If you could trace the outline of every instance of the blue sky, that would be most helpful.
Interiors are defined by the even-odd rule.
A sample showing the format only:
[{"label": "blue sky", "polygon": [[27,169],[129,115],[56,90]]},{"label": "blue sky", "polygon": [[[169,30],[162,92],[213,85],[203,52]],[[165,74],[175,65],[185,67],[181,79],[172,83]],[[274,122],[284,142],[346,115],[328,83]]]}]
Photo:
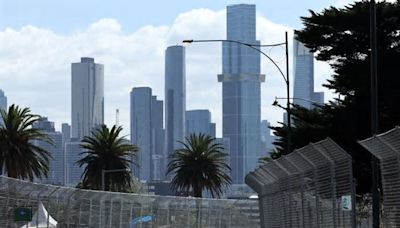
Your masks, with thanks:
[{"label": "blue sky", "polygon": [[[289,31],[291,39],[293,29],[301,27],[300,16],[308,15],[308,8],[318,11],[331,5],[342,6],[352,0],[304,0],[300,1],[286,0],[274,1],[270,0],[236,1],[208,0],[177,0],[141,1],[115,0],[111,1],[77,0],[60,1],[48,0],[0,0],[0,89],[4,90],[10,104],[14,103],[31,108],[33,112],[48,117],[51,121],[55,121],[57,130],[63,122],[70,123],[70,63],[79,61],[82,56],[94,57],[97,62],[105,65],[105,122],[110,125],[115,123],[115,110],[120,109],[120,122],[125,128],[125,134],[129,129],[129,94],[132,87],[149,86],[160,99],[164,99],[164,52],[167,46],[179,43],[184,39],[225,39],[225,5],[237,3],[255,3],[257,7],[257,37],[263,44],[283,42],[285,31]],[[221,84],[217,82],[217,75],[221,73],[221,44],[193,45],[186,47],[187,65],[187,109],[210,109],[213,121],[217,123],[217,135],[221,136],[222,118]],[[271,105],[275,97],[285,97],[284,83],[277,70],[265,59],[261,59],[262,73],[266,75],[266,82],[262,84],[261,119],[267,119],[275,125],[282,120],[282,110]],[[326,100],[334,96],[321,86],[332,72],[326,63],[315,62],[315,90],[326,92]],[[284,69],[284,52],[280,47],[264,50]]]},{"label": "blue sky", "polygon": [[272,21],[298,28],[301,25],[299,17],[308,14],[308,9],[319,10],[330,5],[339,3],[342,1],[332,0],[303,0],[299,1],[289,0],[258,0],[238,1],[234,0],[230,1],[216,0],[160,0],[156,1],[152,0],[144,1],[120,0],[65,0],[61,1],[47,0],[0,0],[0,29],[7,27],[12,27],[17,28],[25,25],[30,24],[51,29],[58,32],[68,32],[83,28],[87,25],[102,18],[117,18],[127,32],[130,32],[146,24],[157,25],[162,25],[171,24],[178,14],[197,8],[205,8],[213,10],[222,10],[227,4],[244,3],[249,3],[256,4],[258,11]]}]

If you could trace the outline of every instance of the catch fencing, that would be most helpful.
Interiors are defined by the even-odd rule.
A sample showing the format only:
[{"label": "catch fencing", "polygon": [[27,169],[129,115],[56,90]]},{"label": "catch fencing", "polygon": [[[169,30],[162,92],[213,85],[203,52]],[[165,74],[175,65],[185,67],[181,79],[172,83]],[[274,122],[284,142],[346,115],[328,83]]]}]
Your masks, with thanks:
[{"label": "catch fencing", "polygon": [[294,151],[290,154],[273,161],[269,162],[247,175],[245,180],[247,184],[257,192],[259,196],[259,209],[260,213],[261,227],[266,228],[293,228],[297,227],[308,228],[350,228],[355,227],[355,191],[352,172],[352,160],[350,156],[332,140],[328,139],[315,143]]},{"label": "catch fencing", "polygon": [[387,132],[361,141],[359,143],[376,157],[379,159],[383,194],[383,223],[385,228],[392,228],[400,227],[400,128],[397,127]]},{"label": "catch fencing", "polygon": [[254,210],[258,207],[258,202],[253,200],[204,199],[185,197],[174,197],[95,191],[49,185],[37,184],[0,176],[0,227],[23,227],[27,222],[15,222],[14,209],[21,207],[31,208],[34,214],[38,211],[38,205],[43,204],[48,213],[46,220],[51,220],[50,216],[58,222],[57,227],[66,227],[70,228],[81,227],[91,227],[95,228],[108,227],[112,228],[125,227],[166,227],[213,227],[217,228],[228,227],[259,227],[258,218],[251,218],[249,211],[254,214]]}]

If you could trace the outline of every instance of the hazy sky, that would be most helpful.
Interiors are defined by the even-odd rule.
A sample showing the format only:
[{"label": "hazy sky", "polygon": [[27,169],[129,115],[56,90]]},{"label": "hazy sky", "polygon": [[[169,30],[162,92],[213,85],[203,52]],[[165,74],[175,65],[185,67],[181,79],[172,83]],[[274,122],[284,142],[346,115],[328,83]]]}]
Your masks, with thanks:
[{"label": "hazy sky", "polygon": [[[52,0],[0,0],[0,87],[6,94],[9,104],[14,103],[31,108],[33,112],[47,117],[55,123],[58,130],[62,122],[70,122],[70,62],[79,62],[81,56],[94,57],[96,62],[105,64],[105,119],[107,124],[115,124],[115,110],[120,108],[120,123],[124,126],[126,135],[129,130],[129,94],[133,86],[148,86],[153,88],[153,94],[164,100],[164,53],[167,46],[178,44],[184,39],[225,39],[226,5],[238,3],[253,3],[257,5],[257,38],[263,43],[284,42],[284,32],[289,31],[292,38],[292,30],[301,28],[300,16],[308,16],[308,9],[319,11],[331,5],[341,6],[353,1],[339,0],[279,0],[226,1],[220,0],[170,0],[148,1],[115,0],[111,1],[77,0],[56,1]],[[187,47],[187,109],[210,109],[213,121],[217,123],[217,135],[221,135],[222,104],[221,99],[221,84],[217,82],[217,74],[221,74],[221,44],[193,44]],[[278,121],[282,121],[282,110],[271,105],[275,97],[285,97],[285,84],[278,72],[266,59],[262,58],[262,73],[266,75],[266,81],[262,86],[262,119],[267,119],[274,124]],[[329,76],[331,71],[325,63],[315,63],[315,87],[317,91],[325,90],[321,85]],[[284,68],[284,48],[264,49],[269,54]],[[326,94],[326,100],[332,98],[333,94]]]}]

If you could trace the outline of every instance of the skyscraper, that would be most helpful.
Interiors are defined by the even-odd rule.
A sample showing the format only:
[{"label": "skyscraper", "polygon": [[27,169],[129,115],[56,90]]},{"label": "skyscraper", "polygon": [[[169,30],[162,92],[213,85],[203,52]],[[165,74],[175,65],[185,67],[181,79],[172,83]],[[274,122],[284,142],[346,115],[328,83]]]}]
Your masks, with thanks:
[{"label": "skyscraper", "polygon": [[[6,110],[7,108],[7,98],[4,93],[4,91],[0,89],[0,109]],[[3,122],[3,121],[0,115],[0,126]]]},{"label": "skyscraper", "polygon": [[182,46],[171,46],[167,48],[165,56],[165,118],[166,140],[166,150],[168,155],[173,151],[181,146],[178,141],[184,141],[185,131],[185,122],[186,100],[186,85],[185,52],[185,48]]},{"label": "skyscraper", "polygon": [[262,120],[261,123],[260,131],[261,139],[261,145],[260,156],[263,157],[268,156],[273,149],[274,147],[273,142],[274,142],[276,137],[275,136],[271,134],[270,123],[266,120]]},{"label": "skyscraper", "polygon": [[[314,57],[310,50],[306,47],[300,42],[294,39],[294,56],[293,60],[294,74],[294,89],[293,94],[295,99],[292,101],[296,104],[304,107],[308,109],[313,108],[313,102],[318,103],[324,103],[324,92],[314,92]],[[301,98],[297,100],[296,98]]]},{"label": "skyscraper", "polygon": [[81,152],[82,154],[83,150],[81,147],[81,143],[80,139],[76,138],[71,138],[71,140],[70,141],[65,143],[65,185],[71,187],[76,187],[76,185],[80,182],[82,173],[83,173],[84,167],[79,167],[79,166],[76,162],[82,158]]},{"label": "skyscraper", "polygon": [[151,149],[152,136],[151,127],[151,119],[152,93],[151,88],[147,87],[137,87],[132,89],[131,94],[131,137],[131,142],[139,147],[139,150],[136,157],[136,163],[138,164],[139,168],[133,163],[133,174],[141,180],[151,181],[151,158],[152,160]]},{"label": "skyscraper", "polygon": [[164,160],[164,155],[165,136],[163,126],[163,101],[157,99],[157,97],[152,95],[152,90],[148,87],[134,87],[131,92],[131,142],[139,147],[139,151],[136,157],[136,163],[131,167],[135,176],[144,181],[150,181],[155,179],[160,180],[161,178],[161,174],[164,169],[162,163]]},{"label": "skyscraper", "polygon": [[[223,43],[223,61],[222,74],[218,76],[218,81],[222,82],[223,110],[223,138],[230,138],[230,163],[232,169],[231,176],[234,184],[243,184],[245,175],[250,171],[255,169],[257,164],[260,144],[260,102],[260,84],[265,80],[265,76],[260,74],[260,53],[244,45],[228,42]],[[256,5],[240,4],[238,5],[232,5],[227,7],[227,39],[232,40],[237,40],[252,44],[261,44],[256,38]]]},{"label": "skyscraper", "polygon": [[152,96],[152,121],[151,119],[152,125],[152,180],[163,180],[166,172],[166,167],[167,157],[165,153],[165,129],[163,128],[164,118],[163,112],[164,108],[163,100],[157,100],[157,96]]},{"label": "skyscraper", "polygon": [[104,120],[104,65],[95,63],[93,58],[82,57],[80,63],[72,63],[71,68],[71,103],[72,105],[71,110],[72,138],[81,138],[89,135],[94,127],[103,124]]},{"label": "skyscraper", "polygon": [[208,135],[215,137],[215,124],[211,122],[211,114],[209,110],[189,110],[187,111],[186,112],[186,136],[188,136],[191,134],[200,134],[200,133]]},{"label": "skyscraper", "polygon": [[62,133],[55,131],[54,122],[50,122],[47,118],[43,117],[35,123],[34,123],[33,127],[42,130],[46,134],[47,134],[52,141],[53,145],[43,141],[39,141],[35,140],[33,141],[34,145],[38,146],[44,149],[49,152],[52,157],[49,162],[49,168],[48,177],[39,182],[58,185],[64,185],[64,156],[62,144]]}]

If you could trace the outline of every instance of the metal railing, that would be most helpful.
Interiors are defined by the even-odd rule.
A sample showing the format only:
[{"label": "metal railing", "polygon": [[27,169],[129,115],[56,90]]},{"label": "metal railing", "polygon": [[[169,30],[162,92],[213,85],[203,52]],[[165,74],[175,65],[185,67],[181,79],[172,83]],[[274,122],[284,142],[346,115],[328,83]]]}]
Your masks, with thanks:
[{"label": "metal railing", "polygon": [[332,140],[328,139],[306,146],[276,160],[272,161],[250,173],[246,177],[246,183],[259,194],[259,206],[261,223],[261,227],[270,228],[300,227],[304,228],[355,227],[355,192],[352,171],[352,160],[350,156]]},{"label": "metal railing", "polygon": [[260,227],[256,219],[250,217],[249,209],[257,207],[258,202],[253,200],[204,199],[185,197],[174,197],[95,191],[33,183],[0,176],[0,227],[20,227],[27,223],[14,222],[14,209],[20,207],[30,207],[35,214],[38,209],[38,204],[42,203],[48,212],[48,220],[50,216],[58,222],[57,227],[113,227],[212,227]]},{"label": "metal railing", "polygon": [[383,223],[385,228],[400,227],[400,128],[398,127],[386,132],[358,142],[379,159],[383,192]]}]

